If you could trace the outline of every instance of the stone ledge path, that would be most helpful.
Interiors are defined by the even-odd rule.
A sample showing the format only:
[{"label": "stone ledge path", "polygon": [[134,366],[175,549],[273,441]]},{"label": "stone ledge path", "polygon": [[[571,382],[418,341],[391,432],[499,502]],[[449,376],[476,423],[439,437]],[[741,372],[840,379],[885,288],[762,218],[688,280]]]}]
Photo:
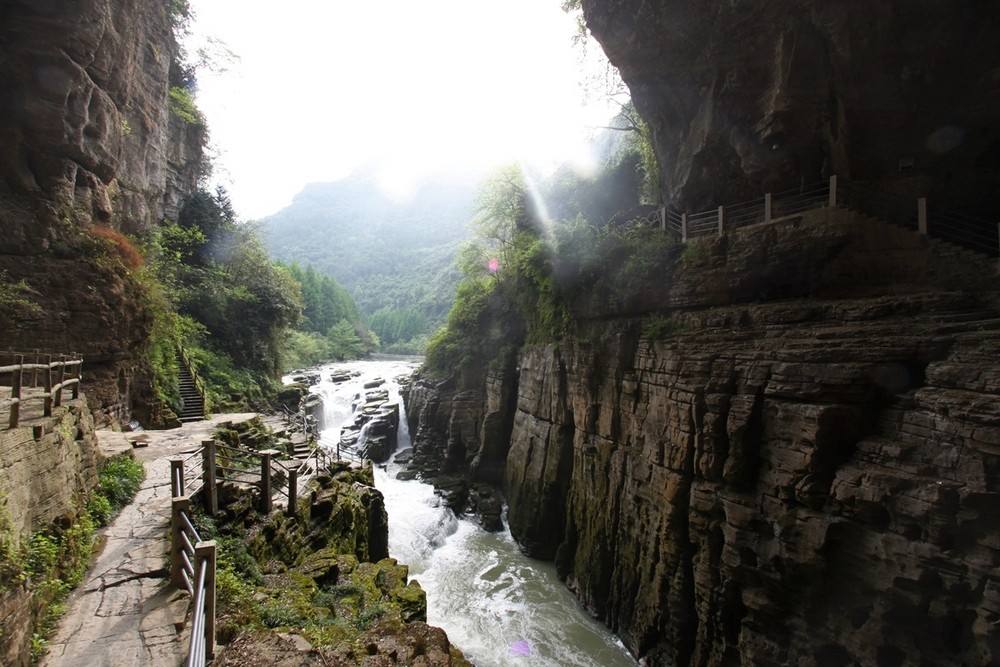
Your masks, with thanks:
[{"label": "stone ledge path", "polygon": [[[255,413],[217,415],[208,420],[188,423],[179,428],[163,431],[147,431],[148,447],[134,449],[136,458],[144,464],[147,477],[136,497],[99,536],[103,543],[95,562],[78,588],[67,601],[67,610],[41,664],[48,667],[176,667],[181,664],[187,647],[186,633],[179,630],[187,611],[189,596],[171,586],[165,573],[169,551],[169,524],[171,505],[168,458],[186,451],[192,451],[223,422],[241,423],[256,417]],[[132,448],[124,433],[97,431],[102,453],[109,456]]]}]

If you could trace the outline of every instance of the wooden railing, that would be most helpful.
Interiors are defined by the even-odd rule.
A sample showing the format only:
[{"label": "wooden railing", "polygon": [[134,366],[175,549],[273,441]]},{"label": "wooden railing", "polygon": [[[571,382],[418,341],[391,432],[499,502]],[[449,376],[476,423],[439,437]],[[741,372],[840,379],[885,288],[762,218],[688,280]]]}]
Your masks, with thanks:
[{"label": "wooden railing", "polygon": [[315,418],[307,414],[303,408],[296,412],[291,410],[284,406],[280,407],[284,421],[291,431],[298,431],[310,438],[317,438],[317,427]]},{"label": "wooden railing", "polygon": [[[8,400],[10,413],[7,428],[15,428],[19,426],[22,406],[28,399],[40,399],[43,403],[43,415],[47,417],[52,415],[53,408],[61,406],[63,389],[71,389],[73,399],[79,398],[83,359],[78,355],[55,355],[43,354],[37,351],[32,353],[23,353],[9,352],[5,354],[14,362],[0,367],[0,375],[10,375],[11,396]],[[42,392],[31,395],[30,390],[39,388],[40,379]]]},{"label": "wooden railing", "polygon": [[199,500],[210,515],[218,512],[218,485],[226,481],[257,486],[260,490],[260,510],[267,514],[273,509],[275,496],[287,499],[287,512],[294,515],[299,490],[311,477],[330,467],[336,459],[317,443],[305,459],[278,460],[283,453],[274,449],[254,451],[224,445],[212,440],[203,440],[202,446],[184,456],[170,459],[172,488],[176,495]]},{"label": "wooden railing", "polygon": [[831,176],[828,180],[807,184],[787,191],[765,194],[763,198],[719,206],[693,213],[663,206],[642,220],[678,235],[684,243],[693,238],[723,234],[728,230],[771,221],[819,208],[836,207],[852,209],[894,224],[908,227],[921,234],[937,237],[990,256],[1000,256],[1000,224],[951,210],[937,210],[929,206],[926,197],[912,198],[877,190],[864,185]]},{"label": "wooden railing", "polygon": [[218,485],[224,481],[253,484],[260,489],[260,511],[268,515],[273,509],[275,496],[284,497],[287,502],[286,513],[296,515],[299,489],[313,476],[330,467],[334,459],[318,444],[304,460],[278,461],[278,450],[251,451],[222,444],[207,438],[196,450],[170,460],[170,479],[172,498],[170,572],[172,585],[188,591],[192,598],[191,642],[185,664],[189,667],[201,667],[213,658],[215,645],[216,579],[217,548],[215,542],[202,540],[192,520],[192,501],[199,500],[209,515],[218,513]]}]

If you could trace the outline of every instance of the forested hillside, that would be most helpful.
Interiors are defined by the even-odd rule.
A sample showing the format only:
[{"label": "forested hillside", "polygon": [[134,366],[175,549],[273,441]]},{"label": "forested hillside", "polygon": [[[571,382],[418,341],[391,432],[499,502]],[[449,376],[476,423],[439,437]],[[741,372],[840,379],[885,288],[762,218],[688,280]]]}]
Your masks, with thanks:
[{"label": "forested hillside", "polygon": [[477,187],[481,179],[478,174],[438,176],[421,184],[411,197],[395,199],[384,192],[373,173],[361,172],[337,182],[308,185],[295,199],[292,205],[264,221],[261,233],[270,252],[278,260],[312,268],[316,273],[334,277],[353,297],[364,320],[381,341],[383,351],[420,352],[428,335],[441,324],[452,302],[459,274],[455,266],[455,256],[463,240],[469,235],[468,224],[474,214]]}]

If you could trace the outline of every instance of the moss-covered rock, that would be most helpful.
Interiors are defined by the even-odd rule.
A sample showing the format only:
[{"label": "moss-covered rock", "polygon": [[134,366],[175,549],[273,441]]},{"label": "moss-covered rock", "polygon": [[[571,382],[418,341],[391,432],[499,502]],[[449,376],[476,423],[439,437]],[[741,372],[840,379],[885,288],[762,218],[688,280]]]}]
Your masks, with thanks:
[{"label": "moss-covered rock", "polygon": [[372,467],[357,469],[344,465],[312,481],[310,494],[300,502],[296,516],[277,512],[248,526],[254,512],[227,512],[219,523],[207,522],[205,533],[218,538],[222,547],[218,579],[220,607],[219,641],[229,645],[221,655],[219,665],[393,665],[468,666],[441,630],[426,625],[426,594],[417,582],[409,580],[408,567],[386,556],[387,526],[381,495],[374,487]]}]

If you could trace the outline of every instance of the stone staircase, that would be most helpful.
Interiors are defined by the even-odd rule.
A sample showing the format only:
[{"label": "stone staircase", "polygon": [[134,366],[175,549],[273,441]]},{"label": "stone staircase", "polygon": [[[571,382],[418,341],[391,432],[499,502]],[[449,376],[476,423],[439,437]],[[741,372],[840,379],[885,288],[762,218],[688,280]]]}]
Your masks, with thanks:
[{"label": "stone staircase", "polygon": [[205,405],[204,400],[191,373],[182,356],[178,352],[177,357],[179,385],[181,400],[181,410],[178,416],[181,422],[201,421],[205,418]]}]

